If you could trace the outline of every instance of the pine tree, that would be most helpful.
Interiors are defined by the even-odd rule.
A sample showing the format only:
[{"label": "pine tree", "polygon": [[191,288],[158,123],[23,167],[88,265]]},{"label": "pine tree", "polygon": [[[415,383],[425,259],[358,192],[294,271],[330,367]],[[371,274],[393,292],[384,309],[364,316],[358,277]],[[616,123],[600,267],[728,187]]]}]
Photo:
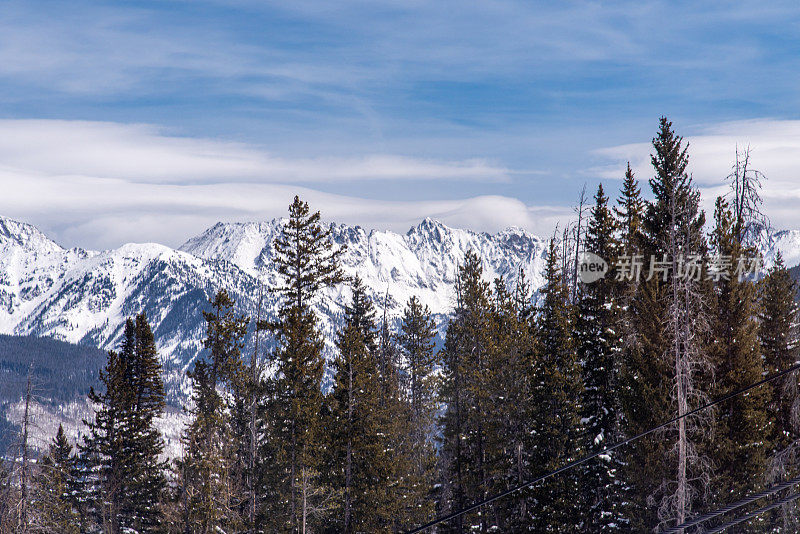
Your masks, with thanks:
[{"label": "pine tree", "polygon": [[[738,396],[720,406],[717,411],[714,440],[709,444],[711,455],[717,468],[714,477],[712,502],[732,502],[763,487],[762,475],[765,471],[768,442],[763,438],[771,432],[766,412],[767,388],[757,388],[746,395]],[[727,274],[715,282],[710,341],[708,351],[715,367],[716,397],[721,397],[760,380],[764,374],[758,339],[758,326],[756,320],[755,288],[752,281]],[[711,242],[716,259],[729,258],[733,267],[756,252],[743,247],[736,236],[733,216],[727,204],[722,198],[717,198],[715,212],[715,227],[712,234]]]},{"label": "pine tree", "polygon": [[[655,172],[650,184],[654,199],[647,203],[642,225],[642,252],[645,262],[644,279],[639,283],[627,309],[626,319],[631,323],[629,349],[625,350],[624,404],[626,432],[632,435],[687,411],[707,396],[707,379],[710,363],[701,350],[706,324],[703,306],[705,286],[692,278],[675,275],[687,265],[681,261],[702,260],[707,250],[702,233],[705,217],[699,206],[699,195],[687,173],[688,155],[681,137],[676,135],[669,120],[662,117],[653,144],[651,159]],[[676,521],[682,522],[707,486],[708,470],[697,446],[702,440],[702,424],[696,417],[681,420],[658,439],[642,439],[633,445],[632,455],[641,460],[629,463],[625,475],[632,488],[632,527],[640,530]]]},{"label": "pine tree", "polygon": [[[533,403],[537,408],[534,421],[533,464],[539,467],[537,475],[556,468],[577,458],[581,453],[580,438],[581,434],[580,405],[582,394],[581,373],[573,333],[575,318],[567,290],[562,281],[556,242],[552,239],[549,246],[545,274],[545,284],[541,291],[541,306],[538,312],[537,323],[539,350],[535,362],[536,383],[533,388]],[[539,532],[577,532],[580,514],[576,498],[579,494],[578,477],[575,472],[568,472],[556,479],[551,479],[532,490],[531,506],[532,527]]]},{"label": "pine tree", "polygon": [[332,487],[341,493],[341,506],[329,524],[342,532],[387,532],[397,511],[389,509],[392,495],[388,488],[389,478],[394,474],[390,469],[391,458],[387,454],[387,444],[382,438],[381,391],[375,354],[369,347],[371,337],[374,345],[375,326],[373,305],[367,298],[360,280],[353,281],[353,303],[346,308],[345,327],[340,331],[337,341],[338,355],[332,364],[335,374],[334,385],[331,394],[325,399],[330,455],[328,460]]},{"label": "pine tree", "polygon": [[[581,286],[576,325],[576,339],[579,358],[581,362],[584,388],[581,408],[586,436],[585,449],[587,453],[599,452],[621,438],[619,384],[621,362],[622,340],[618,330],[621,312],[617,298],[619,282],[610,276]],[[624,515],[625,490],[621,477],[622,462],[618,451],[611,451],[586,464],[582,474],[582,497],[586,512],[586,527],[593,531],[603,532],[625,530],[627,521]],[[585,249],[613,264],[619,253],[619,247],[615,237],[615,222],[607,206],[608,199],[599,185],[587,230]],[[627,232],[635,231],[632,223]]]},{"label": "pine tree", "polygon": [[[535,312],[524,271],[520,270],[514,290],[509,291],[502,279],[495,280],[492,298],[492,326],[491,331],[494,341],[492,352],[493,365],[496,369],[493,400],[488,416],[494,419],[497,436],[494,441],[498,449],[495,454],[498,467],[494,471],[496,491],[519,485],[531,479],[538,470],[534,463],[533,455],[535,444],[532,437],[538,410],[533,401],[533,389],[536,382],[534,361],[538,351],[535,334]],[[505,532],[527,530],[531,519],[528,499],[522,497],[497,501],[492,508],[494,526]]]},{"label": "pine tree", "polygon": [[206,336],[203,347],[209,351],[203,360],[197,360],[189,376],[193,384],[192,405],[189,411],[191,420],[183,436],[184,456],[178,464],[182,485],[180,497],[186,531],[207,534],[238,527],[242,524],[240,501],[245,497],[237,489],[234,471],[239,462],[237,444],[231,427],[230,408],[228,404],[229,393],[242,374],[241,351],[247,331],[248,317],[235,314],[234,303],[222,289],[209,303],[211,310],[202,312],[206,323]]},{"label": "pine tree", "polygon": [[310,490],[319,493],[313,486],[316,479],[312,474],[319,472],[321,433],[320,411],[322,402],[321,384],[324,364],[322,355],[323,341],[318,329],[317,318],[310,306],[320,290],[345,280],[338,262],[342,249],[334,249],[329,232],[321,226],[319,212],[311,213],[307,204],[296,197],[289,208],[289,216],[275,242],[274,260],[281,278],[280,285],[274,289],[283,299],[276,322],[267,325],[274,334],[277,347],[271,359],[275,373],[268,386],[272,397],[263,405],[266,433],[262,438],[262,477],[267,495],[262,517],[276,531],[305,532],[311,520],[308,496]]},{"label": "pine tree", "polygon": [[620,244],[625,254],[634,254],[639,252],[641,242],[642,220],[644,213],[645,204],[641,197],[640,187],[628,162],[617,207],[613,209],[619,227],[621,231]]},{"label": "pine tree", "polygon": [[[758,314],[759,324],[758,337],[766,374],[771,375],[785,370],[800,361],[800,333],[798,327],[797,285],[784,265],[782,257],[779,252],[774,264],[764,279],[759,282],[759,299]],[[795,372],[769,384],[767,391],[767,416],[772,425],[765,441],[769,444],[768,482],[773,483],[795,477],[800,473],[797,468],[800,455],[800,380]],[[783,525],[785,532],[795,532],[798,527],[798,508],[796,502],[783,507],[774,517],[774,523]]]},{"label": "pine tree", "polygon": [[433,501],[431,495],[435,480],[436,454],[433,441],[435,430],[435,415],[437,407],[437,369],[439,365],[435,345],[436,330],[429,308],[421,304],[417,298],[412,296],[408,301],[403,316],[398,340],[403,360],[402,368],[410,413],[407,439],[409,443],[408,456],[410,471],[406,474],[405,503],[407,524],[417,524],[432,516],[434,512]]},{"label": "pine tree", "polygon": [[[490,471],[493,465],[490,456],[494,447],[490,440],[498,438],[498,433],[493,431],[496,421],[489,417],[492,395],[491,385],[496,378],[490,357],[492,341],[491,330],[491,308],[489,284],[482,280],[481,259],[471,251],[466,254],[457,279],[457,307],[448,327],[443,352],[443,380],[440,396],[446,407],[442,420],[442,453],[445,465],[442,477],[446,487],[443,489],[444,511],[459,509],[470,503],[481,500],[492,490]],[[473,513],[459,516],[446,527],[457,532],[473,528],[486,533],[495,514],[483,511],[480,515]]]},{"label": "pine tree", "polygon": [[164,395],[161,368],[150,327],[144,313],[126,321],[123,344],[119,353],[110,350],[106,368],[100,372],[100,380],[106,388],[102,394],[90,389],[89,400],[98,406],[94,421],[84,421],[89,430],[80,451],[94,472],[94,480],[88,492],[93,500],[96,519],[103,529],[113,534],[121,533],[126,529],[137,531],[152,530],[161,524],[161,511],[159,505],[165,485],[165,463],[159,458],[163,451],[163,440],[154,423],[164,410]]},{"label": "pine tree", "polygon": [[34,482],[34,509],[35,525],[33,531],[45,534],[78,534],[81,530],[80,518],[77,509],[77,498],[79,491],[76,474],[76,459],[72,453],[73,447],[69,443],[60,424],[57,433],[50,445],[48,453],[39,463],[39,472]]}]

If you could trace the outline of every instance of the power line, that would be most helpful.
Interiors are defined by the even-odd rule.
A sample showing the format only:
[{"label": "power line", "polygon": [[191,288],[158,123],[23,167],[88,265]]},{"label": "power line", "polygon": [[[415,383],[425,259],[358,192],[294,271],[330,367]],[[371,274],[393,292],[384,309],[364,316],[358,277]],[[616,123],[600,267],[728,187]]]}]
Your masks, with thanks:
[{"label": "power line", "polygon": [[601,455],[633,442],[682,419],[698,413],[744,393],[750,390],[800,369],[800,362],[786,369],[752,384],[734,391],[704,405],[677,416],[655,427],[651,428],[636,435],[616,443],[596,452],[569,463],[555,470],[529,481],[518,485],[461,509],[444,516],[435,519],[421,526],[410,530],[405,534],[414,534],[428,529],[440,523],[448,521],[486,505],[585,463]]},{"label": "power line", "polygon": [[764,498],[796,485],[800,482],[800,476],[789,480],[762,491],[746,497],[734,503],[718,509],[713,512],[708,513],[664,531],[664,534],[677,533],[682,532],[684,529],[696,526],[706,521],[720,516]]},{"label": "power line", "polygon": [[800,493],[795,493],[756,510],[722,525],[715,527],[710,530],[702,531],[706,534],[716,534],[736,525],[750,520],[762,514],[791,502],[800,498]]}]

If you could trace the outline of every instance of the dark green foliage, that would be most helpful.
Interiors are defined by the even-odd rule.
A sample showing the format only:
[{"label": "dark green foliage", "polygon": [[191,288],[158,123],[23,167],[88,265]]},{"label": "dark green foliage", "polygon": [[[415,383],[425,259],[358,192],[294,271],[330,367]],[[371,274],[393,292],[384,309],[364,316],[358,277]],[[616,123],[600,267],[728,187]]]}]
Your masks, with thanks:
[{"label": "dark green foliage", "polygon": [[406,305],[398,337],[398,343],[401,351],[404,388],[406,392],[410,418],[408,426],[404,431],[408,447],[408,471],[404,473],[405,479],[404,497],[406,512],[405,517],[409,524],[417,524],[430,517],[434,511],[431,492],[435,481],[436,456],[433,439],[435,433],[438,381],[436,374],[439,363],[434,341],[436,335],[435,326],[427,306],[422,306],[416,297],[411,297]]},{"label": "dark green foliage", "polygon": [[[759,285],[758,317],[759,321],[758,340],[763,356],[765,372],[771,374],[784,370],[800,361],[800,335],[798,328],[797,282],[793,281],[779,254],[774,265]],[[768,392],[768,410],[770,419],[773,423],[770,434],[770,440],[773,456],[778,455],[794,444],[800,437],[800,424],[797,419],[800,402],[797,373],[793,373],[783,379],[770,384]],[[793,471],[788,467],[781,476]]]},{"label": "dark green foliage", "polygon": [[126,322],[124,339],[119,352],[110,351],[105,369],[100,372],[100,380],[106,388],[102,394],[90,389],[89,400],[98,406],[94,421],[85,422],[89,433],[80,449],[95,477],[89,490],[96,521],[109,529],[112,534],[117,534],[127,529],[142,531],[156,529],[161,523],[160,503],[165,485],[165,464],[159,458],[163,450],[163,440],[154,423],[164,409],[164,395],[160,364],[149,325],[145,316],[141,314]]},{"label": "dark green foliage", "polygon": [[203,312],[207,327],[204,347],[209,351],[203,360],[198,360],[189,376],[193,382],[193,407],[189,410],[191,421],[183,436],[185,455],[177,467],[181,477],[180,504],[183,510],[182,518],[190,532],[209,534],[222,529],[232,529],[240,525],[241,493],[237,493],[236,467],[240,460],[235,454],[242,439],[231,430],[233,422],[227,396],[223,397],[219,391],[230,392],[243,373],[241,351],[247,331],[248,318],[235,313],[234,304],[225,291],[219,291],[210,304],[212,310]]},{"label": "dark green foliage", "polygon": [[[581,362],[584,388],[581,407],[586,435],[585,448],[586,453],[598,452],[621,439],[620,377],[623,340],[620,334],[621,310],[619,302],[620,284],[613,276],[606,276],[594,282],[580,285],[576,329],[576,337],[578,356]],[[619,531],[627,528],[624,506],[627,498],[622,473],[622,458],[618,450],[600,456],[586,465],[582,473],[581,488],[586,521],[585,526],[592,531]],[[616,224],[607,205],[607,199],[600,184],[595,198],[585,240],[585,249],[613,264],[619,253],[619,244],[615,238]],[[629,217],[625,233],[632,234],[636,232],[635,215]],[[632,176],[629,169],[626,179],[626,189],[633,187],[627,182]],[[637,208],[627,208],[626,214]]]},{"label": "dark green foliage", "polygon": [[[674,417],[686,402],[693,408],[708,393],[707,384],[710,364],[701,347],[704,325],[703,292],[708,290],[700,283],[688,282],[678,289],[673,262],[665,282],[657,272],[648,280],[653,261],[687,258],[694,254],[705,258],[706,248],[702,233],[705,217],[699,209],[699,192],[694,188],[687,172],[688,162],[687,148],[673,130],[670,122],[662,116],[653,145],[651,160],[656,175],[649,180],[654,199],[646,204],[642,225],[642,237],[639,252],[644,259],[643,279],[627,292],[623,331],[626,335],[622,396],[625,432],[632,435]],[[647,529],[685,513],[702,494],[698,484],[707,475],[697,454],[691,454],[690,469],[678,469],[678,436],[691,447],[701,439],[699,435],[706,426],[694,420],[684,422],[692,427],[684,433],[682,423],[658,436],[641,440],[632,445],[630,454],[639,461],[628,463],[625,476],[632,489],[632,528]],[[679,381],[677,369],[681,369]]]},{"label": "dark green foliage", "polygon": [[641,252],[640,248],[642,235],[642,219],[644,215],[645,204],[641,197],[640,187],[628,162],[620,196],[617,202],[618,206],[613,209],[620,231],[620,243],[624,252],[628,254]]},{"label": "dark green foliage", "polygon": [[[495,280],[492,298],[493,310],[492,336],[494,337],[493,354],[496,369],[490,417],[496,420],[495,429],[499,436],[494,442],[497,446],[493,488],[506,489],[531,479],[538,470],[533,458],[535,443],[534,426],[537,419],[538,407],[534,405],[535,363],[538,350],[535,334],[535,311],[531,302],[530,289],[525,278],[524,272],[520,272],[514,292],[509,291],[501,280]],[[493,523],[503,531],[518,531],[528,529],[530,525],[531,500],[528,493],[520,493],[520,498],[498,502],[493,505]]]},{"label": "dark green foliage", "polygon": [[[535,382],[532,393],[534,407],[532,462],[537,468],[536,476],[578,458],[583,451],[580,440],[582,434],[580,421],[582,392],[581,371],[574,336],[575,314],[569,299],[568,291],[562,280],[556,240],[550,240],[545,271],[545,284],[541,291],[541,305],[537,317],[538,351],[535,362]],[[539,485],[532,493],[530,514],[532,529],[538,532],[576,532],[581,521],[578,504],[579,480],[577,473],[573,471]]]},{"label": "dark green foliage", "polygon": [[333,249],[329,230],[322,229],[319,212],[311,213],[307,204],[296,197],[289,208],[289,217],[275,243],[275,261],[281,278],[280,285],[272,289],[283,297],[277,321],[266,325],[274,335],[276,346],[271,358],[274,374],[266,386],[271,395],[263,401],[262,478],[265,485],[262,515],[265,524],[275,531],[304,530],[321,519],[315,509],[325,492],[319,486],[319,465],[322,441],[320,414],[322,403],[321,384],[324,364],[322,355],[323,341],[318,329],[316,316],[309,306],[320,289],[342,282],[344,277],[337,262],[342,249]]},{"label": "dark green foliage", "polygon": [[397,512],[392,505],[392,494],[389,485],[393,483],[392,457],[387,453],[388,444],[383,433],[381,390],[375,353],[369,349],[369,338],[374,339],[375,328],[373,307],[365,297],[361,283],[357,278],[353,285],[353,302],[347,307],[345,325],[338,335],[337,344],[339,355],[334,361],[335,381],[330,395],[325,399],[326,435],[330,444],[328,448],[328,470],[331,489],[338,495],[338,502],[327,525],[340,532],[375,532],[388,531]]},{"label": "dark green foliage", "polygon": [[37,526],[35,532],[58,534],[78,534],[81,530],[80,504],[79,500],[80,490],[76,458],[72,455],[73,448],[68,441],[60,424],[57,434],[50,444],[48,453],[39,463],[39,472],[34,481],[33,512]]},{"label": "dark green foliage", "polygon": [[[496,315],[493,309],[490,285],[481,279],[483,273],[480,257],[468,251],[460,268],[457,283],[457,306],[448,328],[442,355],[443,372],[440,397],[446,408],[441,420],[442,430],[441,452],[444,478],[442,493],[444,511],[461,508],[465,505],[483,499],[497,489],[505,487],[505,466],[501,460],[504,453],[503,418],[492,417],[507,397],[507,385],[499,382],[504,363],[495,345]],[[479,514],[471,513],[457,518],[447,526],[455,532],[465,528],[475,528],[484,533],[498,521],[499,510],[493,507]]]},{"label": "dark green foliage", "polygon": [[[713,502],[735,501],[763,486],[769,442],[764,438],[773,432],[766,412],[769,388],[758,388],[745,395],[739,396],[719,407],[716,413],[715,430],[709,453],[717,467],[714,475]],[[719,397],[758,381],[765,374],[759,346],[755,287],[752,281],[732,276],[721,278],[715,283],[711,317],[711,339],[707,350],[715,369],[716,388],[713,397]],[[741,258],[751,257],[756,251],[743,248],[735,235],[733,215],[723,199],[718,197],[714,216],[715,227],[710,238],[714,254],[730,257],[734,267]]]}]

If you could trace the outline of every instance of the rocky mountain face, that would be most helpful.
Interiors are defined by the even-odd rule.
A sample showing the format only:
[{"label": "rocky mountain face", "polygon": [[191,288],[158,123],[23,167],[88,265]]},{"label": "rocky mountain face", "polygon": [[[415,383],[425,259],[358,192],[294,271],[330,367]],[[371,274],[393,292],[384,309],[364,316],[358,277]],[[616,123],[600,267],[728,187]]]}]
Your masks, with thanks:
[{"label": "rocky mountain face", "polygon": [[[207,308],[207,301],[218,289],[227,289],[242,313],[256,316],[260,282],[264,289],[264,316],[275,313],[279,302],[267,289],[277,282],[277,273],[272,263],[272,245],[283,220],[257,223],[219,223],[174,250],[158,244],[127,244],[111,251],[64,249],[30,225],[0,217],[0,333],[43,336],[109,349],[117,347],[125,317],[144,311],[150,320],[165,367],[165,376],[172,399],[178,400],[188,392],[185,371],[200,351],[205,329],[201,311]],[[442,327],[456,299],[454,286],[458,265],[468,250],[476,251],[483,259],[487,279],[502,278],[513,285],[521,269],[525,271],[534,288],[540,285],[545,246],[543,240],[514,227],[494,235],[450,228],[428,218],[403,235],[336,224],[331,225],[335,245],[347,248],[342,259],[346,273],[361,276],[377,306],[394,323],[399,317],[407,300],[414,294],[431,309]],[[350,297],[345,286],[326,290],[314,305],[329,339],[339,323],[343,307]]]}]

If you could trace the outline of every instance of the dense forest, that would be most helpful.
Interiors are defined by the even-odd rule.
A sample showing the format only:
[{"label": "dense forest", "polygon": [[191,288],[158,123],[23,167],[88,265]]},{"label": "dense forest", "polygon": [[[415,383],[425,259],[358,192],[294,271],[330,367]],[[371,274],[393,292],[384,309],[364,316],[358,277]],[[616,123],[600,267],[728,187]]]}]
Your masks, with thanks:
[{"label": "dense forest", "polygon": [[[453,312],[440,349],[429,309],[410,298],[395,332],[380,306],[367,298],[361,280],[344,276],[338,263],[341,252],[308,204],[296,197],[273,251],[282,283],[263,289],[281,297],[280,312],[272,319],[242,316],[227,293],[220,291],[203,312],[206,325],[205,349],[188,372],[193,388],[178,458],[167,458],[156,423],[166,407],[160,362],[148,319],[142,313],[127,320],[122,346],[110,353],[89,398],[96,411],[76,444],[60,429],[45,454],[35,459],[27,442],[27,418],[22,419],[17,449],[0,466],[0,533],[138,533],[405,532],[442,517],[430,532],[635,532],[710,529],[751,513],[753,517],[728,531],[799,532],[800,510],[789,497],[800,471],[800,381],[796,372],[782,373],[798,364],[798,312],[795,281],[780,259],[761,275],[750,270],[766,220],[760,211],[759,174],[748,167],[747,153],[737,155],[727,194],[717,198],[711,215],[700,210],[700,195],[688,172],[689,148],[663,117],[652,143],[652,174],[647,195],[629,166],[614,201],[601,185],[580,210],[576,224],[555,233],[548,248],[544,286],[533,291],[522,272],[514,287],[484,279],[481,258],[473,252],[461,259]],[[346,313],[336,337],[332,387],[323,389],[324,343],[312,305],[322,288],[349,285]],[[581,282],[579,255],[589,251],[612,266],[606,276],[590,283]],[[764,490],[780,488],[693,527],[685,523]],[[248,335],[256,336],[253,353],[244,350]]]}]

